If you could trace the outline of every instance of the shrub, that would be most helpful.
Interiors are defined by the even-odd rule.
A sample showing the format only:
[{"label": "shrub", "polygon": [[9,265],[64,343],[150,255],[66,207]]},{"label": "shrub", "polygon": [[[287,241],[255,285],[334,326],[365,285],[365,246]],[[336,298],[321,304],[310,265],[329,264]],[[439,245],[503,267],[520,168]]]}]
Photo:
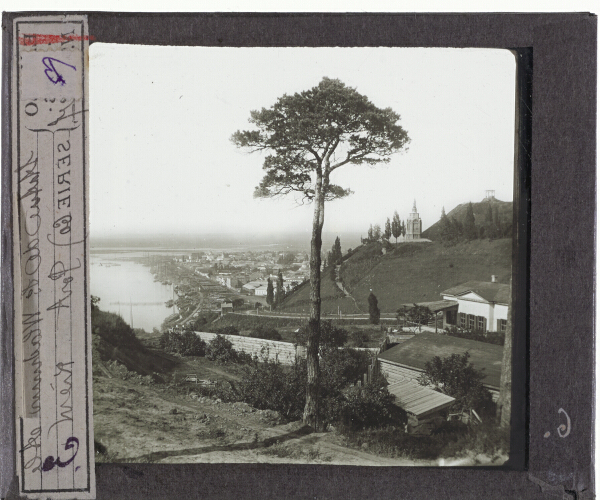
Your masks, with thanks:
[{"label": "shrub", "polygon": [[249,337],[270,340],[281,341],[282,337],[276,329],[261,325],[259,325],[250,332]]},{"label": "shrub", "polygon": [[[252,362],[243,368],[242,382],[237,383],[238,393],[243,401],[259,409],[269,409],[277,411],[287,420],[294,420],[302,417],[305,401],[307,375],[306,360],[300,360],[287,371],[277,362],[268,360],[268,353],[265,349],[261,356],[255,356]],[[321,363],[319,421],[322,426],[332,423],[337,423],[342,417],[342,410],[349,405],[343,391],[350,385],[361,379],[365,369],[367,358],[365,354],[349,349],[339,349],[330,347],[323,352]],[[370,418],[372,422],[383,420]],[[367,404],[374,405],[372,399]],[[371,425],[367,422],[363,425]]]},{"label": "shrub", "polygon": [[347,429],[355,430],[382,427],[390,425],[398,426],[403,425],[407,422],[407,415],[405,411],[394,403],[395,397],[387,391],[385,379],[380,378],[362,387],[354,387],[347,391],[339,409],[338,421]]},{"label": "shrub", "polygon": [[177,332],[179,331],[170,330],[163,333],[159,341],[160,345],[166,352],[175,353],[185,356],[205,356],[206,343],[194,333],[191,331]]},{"label": "shrub", "polygon": [[279,363],[255,357],[252,363],[244,367],[244,375],[238,386],[238,391],[243,401],[258,409],[269,409],[277,411],[286,419],[297,419],[301,417],[305,398],[306,377],[298,371],[299,366],[293,367],[292,372],[286,372]]},{"label": "shrub", "polygon": [[445,331],[446,335],[478,341],[499,345],[504,345],[505,337],[505,333],[501,332],[485,332],[473,331],[456,327],[456,326],[446,327]]},{"label": "shrub", "polygon": [[130,325],[125,322],[122,317],[113,313],[102,311],[98,309],[97,302],[91,313],[91,319],[93,327],[93,333],[98,335],[104,340],[117,347],[126,346],[137,347],[141,345]]},{"label": "shrub", "polygon": [[190,326],[192,330],[198,331],[202,331],[206,329],[206,325],[210,324],[218,317],[218,313],[208,313],[205,315],[197,317],[194,321]]},{"label": "shrub", "polygon": [[320,371],[321,373],[321,384],[324,391],[339,391],[350,384],[354,384],[363,378],[363,374],[366,372],[369,360],[367,353],[348,348],[342,349],[335,347],[325,346],[321,351]]},{"label": "shrub", "polygon": [[209,360],[224,364],[225,363],[236,360],[236,352],[233,348],[231,342],[220,334],[216,334],[218,335],[208,343],[206,347],[206,356]]},{"label": "shrub", "polygon": [[351,333],[349,337],[350,337],[350,344],[354,347],[363,347],[371,339],[367,333],[360,330],[356,330]]},{"label": "shrub", "polygon": [[[340,347],[344,345],[348,338],[348,333],[345,329],[337,327],[330,321],[320,321],[320,340],[319,344],[321,349],[328,347]],[[296,332],[294,334],[294,344],[305,346],[308,338],[308,325],[305,325]]]},{"label": "shrub", "polygon": [[461,355],[453,354],[444,358],[436,356],[426,363],[424,371],[419,378],[420,385],[432,386],[440,392],[456,398],[452,408],[459,411],[468,408],[473,408],[480,412],[489,414],[494,410],[490,392],[483,386],[482,381],[485,376],[482,370],[475,369],[474,365],[468,361],[470,356],[468,351]]}]

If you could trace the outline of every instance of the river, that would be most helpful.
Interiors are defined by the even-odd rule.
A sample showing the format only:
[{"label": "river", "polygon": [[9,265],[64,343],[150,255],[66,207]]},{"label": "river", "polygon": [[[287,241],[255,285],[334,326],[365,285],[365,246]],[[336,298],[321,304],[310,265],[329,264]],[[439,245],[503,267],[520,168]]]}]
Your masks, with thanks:
[{"label": "river", "polygon": [[127,253],[123,252],[118,254],[90,254],[90,284],[91,294],[100,298],[100,309],[120,314],[124,320],[134,328],[141,328],[149,332],[154,328],[159,328],[166,317],[178,311],[176,307],[167,308],[165,304],[168,300],[178,298],[173,290],[173,285],[164,285],[154,279],[149,267],[126,258],[136,256],[140,252]]}]

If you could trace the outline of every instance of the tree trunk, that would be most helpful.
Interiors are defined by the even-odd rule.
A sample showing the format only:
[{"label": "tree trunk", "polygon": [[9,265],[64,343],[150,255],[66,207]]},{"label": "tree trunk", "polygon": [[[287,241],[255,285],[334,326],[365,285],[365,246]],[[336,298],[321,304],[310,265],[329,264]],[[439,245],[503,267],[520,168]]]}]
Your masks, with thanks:
[{"label": "tree trunk", "polygon": [[307,379],[306,402],[302,421],[316,430],[318,426],[319,373],[319,351],[320,329],[321,299],[320,291],[321,277],[321,262],[322,230],[324,218],[324,190],[322,184],[322,179],[318,176],[316,186],[315,205],[311,243],[310,272],[310,279],[311,289],[310,298],[311,302],[307,344]]},{"label": "tree trunk", "polygon": [[510,428],[511,407],[512,355],[512,277],[510,283],[509,301],[506,330],[501,371],[500,392],[497,407],[497,417],[500,422],[500,427],[505,428]]}]

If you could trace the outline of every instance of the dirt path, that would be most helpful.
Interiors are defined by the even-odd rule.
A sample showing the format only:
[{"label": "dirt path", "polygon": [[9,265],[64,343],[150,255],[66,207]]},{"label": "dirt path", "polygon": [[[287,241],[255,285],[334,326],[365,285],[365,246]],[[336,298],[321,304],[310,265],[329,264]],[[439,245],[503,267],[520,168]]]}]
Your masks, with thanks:
[{"label": "dirt path", "polygon": [[244,403],[223,403],[219,399],[203,397],[198,393],[178,392],[176,388],[163,385],[140,385],[134,381],[103,377],[94,377],[94,438],[105,451],[96,455],[96,462],[141,463],[283,463],[373,466],[501,465],[505,457],[492,462],[490,457],[470,456],[458,459],[440,460],[412,460],[404,458],[389,458],[361,449],[346,447],[344,437],[334,432],[316,433],[299,422],[281,424],[278,414],[269,410],[257,410]]},{"label": "dirt path", "polygon": [[357,465],[415,465],[411,461],[387,458],[343,446],[342,438],[334,433],[316,433],[299,422],[278,425],[276,412],[256,410],[243,403],[223,403],[213,398],[183,395],[166,386],[143,386],[127,380],[99,377],[94,382],[94,424],[95,438],[108,452],[102,456],[97,455],[97,461],[144,463],[322,463]]}]

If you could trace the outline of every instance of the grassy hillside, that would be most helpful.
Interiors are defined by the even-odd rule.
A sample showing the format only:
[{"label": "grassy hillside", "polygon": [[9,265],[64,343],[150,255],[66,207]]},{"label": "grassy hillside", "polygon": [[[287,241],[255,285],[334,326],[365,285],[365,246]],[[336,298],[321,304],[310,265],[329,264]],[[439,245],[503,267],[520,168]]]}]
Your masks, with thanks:
[{"label": "grassy hillside", "polygon": [[[349,314],[364,313],[367,309],[363,308],[361,309],[357,308],[353,299],[349,297],[345,297],[344,293],[340,290],[327,272],[322,273],[321,295],[322,299],[322,313],[327,314],[336,314],[339,306],[342,313]],[[277,308],[277,312],[291,312],[300,313],[305,312],[308,316],[310,308],[310,283],[308,282],[303,285],[294,293],[285,299],[282,305]]]},{"label": "grassy hillside", "polygon": [[130,326],[119,316],[113,313],[102,311],[94,306],[92,313],[93,365],[95,369],[104,370],[105,364],[116,360],[128,369],[141,375],[164,374],[169,372],[179,363],[178,359],[165,353],[147,348],[136,336]]},{"label": "grassy hillside", "polygon": [[[493,209],[498,206],[498,214],[500,222],[508,222],[512,221],[513,215],[513,203],[501,201],[494,198],[490,200],[485,200],[476,203],[472,203],[476,226],[482,226],[485,222],[485,215],[488,209],[488,205],[491,204]],[[464,222],[467,209],[468,203],[464,203],[459,205],[446,214],[450,218],[455,217],[460,223]],[[422,237],[436,241],[440,239],[440,223],[438,221],[423,232]]]},{"label": "grassy hillside", "polygon": [[[376,264],[352,288],[351,293],[359,304],[367,304],[367,298],[371,288],[378,299],[380,310],[384,312],[395,312],[400,304],[406,303],[441,300],[440,292],[451,287],[470,280],[490,281],[492,274],[497,275],[499,283],[508,283],[511,269],[512,239],[491,240],[482,240],[460,243],[453,247],[445,247],[438,242],[399,245],[398,251],[382,256]],[[352,257],[344,264],[351,270],[353,263]]]},{"label": "grassy hillside", "polygon": [[[444,290],[470,280],[490,281],[492,275],[496,275],[500,283],[508,283],[511,269],[512,239],[500,239],[495,241],[481,240],[460,243],[453,247],[444,247],[440,242],[422,243],[403,243],[383,256],[380,243],[374,243],[358,247],[342,265],[340,275],[345,287],[351,292],[352,297],[344,297],[329,276],[323,275],[322,308],[324,313],[337,312],[337,306],[346,314],[368,311],[367,297],[372,289],[378,300],[381,313],[394,313],[400,304],[440,300],[440,292]],[[287,298],[280,311],[308,311],[310,286],[306,284],[298,292]]]}]

